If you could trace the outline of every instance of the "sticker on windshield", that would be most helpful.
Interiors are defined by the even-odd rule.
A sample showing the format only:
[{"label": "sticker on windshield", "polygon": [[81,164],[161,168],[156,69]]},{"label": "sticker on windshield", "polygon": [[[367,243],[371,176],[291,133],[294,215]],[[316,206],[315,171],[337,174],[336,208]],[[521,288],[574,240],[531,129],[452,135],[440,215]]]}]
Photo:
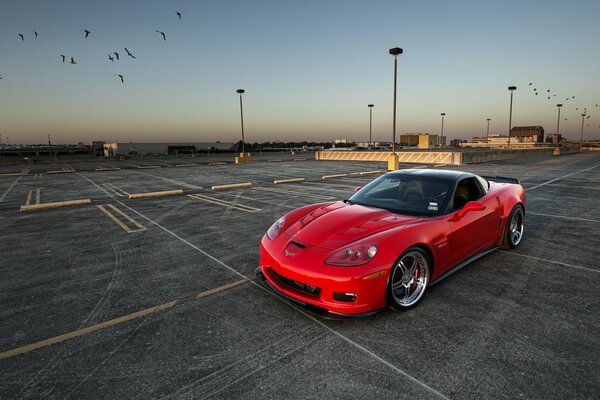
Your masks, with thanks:
[{"label": "sticker on windshield", "polygon": [[438,203],[436,202],[429,202],[428,210],[431,211],[438,211]]}]

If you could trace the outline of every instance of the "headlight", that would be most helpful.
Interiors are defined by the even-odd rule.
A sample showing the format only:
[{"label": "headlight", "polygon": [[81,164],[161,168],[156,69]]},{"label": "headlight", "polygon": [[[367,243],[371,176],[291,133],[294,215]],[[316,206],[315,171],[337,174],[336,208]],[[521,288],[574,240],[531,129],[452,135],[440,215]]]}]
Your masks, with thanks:
[{"label": "headlight", "polygon": [[279,219],[271,226],[267,232],[267,235],[270,240],[273,240],[278,234],[282,228],[285,222],[285,218],[284,216]]},{"label": "headlight", "polygon": [[375,256],[378,250],[378,245],[375,243],[364,243],[362,244],[357,244],[341,249],[328,258],[325,262],[326,264],[340,266],[357,266],[365,264]]}]

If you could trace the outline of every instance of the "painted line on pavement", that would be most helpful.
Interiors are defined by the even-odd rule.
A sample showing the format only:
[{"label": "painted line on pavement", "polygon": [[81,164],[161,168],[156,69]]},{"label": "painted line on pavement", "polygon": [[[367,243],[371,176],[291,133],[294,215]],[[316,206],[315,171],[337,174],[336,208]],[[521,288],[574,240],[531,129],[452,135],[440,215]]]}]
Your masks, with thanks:
[{"label": "painted line on pavement", "polygon": [[514,252],[515,251],[500,250],[501,253],[511,254],[517,256],[531,259],[535,260],[563,266],[579,269],[587,271],[596,273],[600,273],[600,270],[596,270],[591,268],[579,266],[571,264],[561,262],[547,259],[537,257],[523,254]]},{"label": "painted line on pavement", "polygon": [[[128,233],[133,233],[147,230],[147,227],[139,223],[132,218],[121,210],[112,204],[107,204],[105,205],[97,205],[98,210],[99,209],[112,220],[120,226],[124,230]],[[114,214],[108,210],[108,208],[120,215],[126,220],[130,223],[138,229],[132,229],[124,223]]]},{"label": "painted line on pavement", "polygon": [[568,219],[571,220],[582,221],[596,223],[600,223],[600,220],[589,219],[576,217],[563,216],[552,214],[537,213],[529,211],[528,210],[527,215],[532,215],[549,217],[554,218]]},{"label": "painted line on pavement", "polygon": [[600,164],[599,164],[592,167],[579,171],[568,174],[551,180],[538,185],[534,186],[530,188],[525,188],[526,191],[530,191],[549,184],[562,179],[578,174],[589,171],[596,168],[600,166]]},{"label": "painted line on pavement", "polygon": [[261,209],[244,205],[212,197],[199,194],[189,194],[188,197],[203,201],[222,206],[229,208],[232,208],[247,212],[257,212],[261,211]]},{"label": "painted line on pavement", "polygon": [[151,315],[174,307],[178,305],[197,300],[250,282],[248,279],[243,279],[212,289],[208,290],[189,296],[165,303],[151,307],[126,315],[80,329],[61,335],[16,348],[0,353],[0,360],[9,358],[45,347],[56,344],[114,326],[120,324]]}]

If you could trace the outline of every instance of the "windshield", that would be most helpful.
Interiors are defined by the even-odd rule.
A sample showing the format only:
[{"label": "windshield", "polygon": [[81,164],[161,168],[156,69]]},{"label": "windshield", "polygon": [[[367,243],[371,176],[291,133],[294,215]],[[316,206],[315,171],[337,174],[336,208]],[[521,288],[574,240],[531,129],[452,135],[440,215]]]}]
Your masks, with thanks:
[{"label": "windshield", "polygon": [[353,203],[387,210],[395,213],[421,216],[436,215],[444,211],[447,201],[448,193],[453,182],[436,178],[407,175],[392,174],[383,176],[375,180],[353,195],[349,200]]}]

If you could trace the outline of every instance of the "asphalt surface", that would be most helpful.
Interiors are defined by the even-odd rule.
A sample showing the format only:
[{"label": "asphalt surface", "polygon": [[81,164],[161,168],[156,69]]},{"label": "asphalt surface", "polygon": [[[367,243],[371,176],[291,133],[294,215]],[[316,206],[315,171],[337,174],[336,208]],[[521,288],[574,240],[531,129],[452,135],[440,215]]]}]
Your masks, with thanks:
[{"label": "asphalt surface", "polygon": [[[459,168],[481,174],[518,177],[528,191],[524,242],[513,252],[496,250],[431,288],[418,308],[402,313],[388,310],[367,319],[333,321],[307,315],[277,298],[251,280],[258,262],[258,246],[261,236],[278,217],[301,205],[349,197],[354,187],[363,185],[378,175],[359,175],[358,172],[385,171],[382,163],[318,162],[308,156],[283,154],[259,156],[253,165],[209,164],[225,157],[195,159],[96,161],[0,167],[0,399],[24,398],[323,399],[428,399],[534,398],[539,399],[598,398],[600,391],[600,200],[600,152],[469,165]],[[71,200],[90,198],[92,204],[19,213],[20,205]],[[182,189],[184,195],[130,200],[127,194]],[[252,182],[253,188],[212,191],[211,185]],[[273,179],[306,178],[306,182],[274,186]],[[353,174],[324,181],[322,175]],[[25,170],[26,176],[5,175]],[[98,172],[96,168],[122,168]]]}]

